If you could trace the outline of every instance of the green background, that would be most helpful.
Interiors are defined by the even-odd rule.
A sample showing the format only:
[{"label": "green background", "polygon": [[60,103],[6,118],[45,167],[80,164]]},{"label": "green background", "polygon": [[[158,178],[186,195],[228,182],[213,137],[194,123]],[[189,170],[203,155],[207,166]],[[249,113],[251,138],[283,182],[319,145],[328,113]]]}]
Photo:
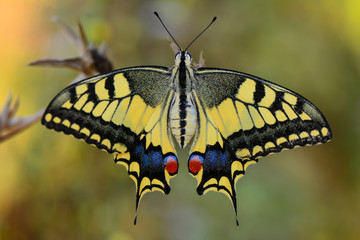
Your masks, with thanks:
[{"label": "green background", "polygon": [[259,76],[298,92],[318,106],[330,123],[334,136],[332,141],[323,145],[287,151],[261,159],[259,163],[248,168],[247,173],[237,184],[239,228],[235,223],[231,202],[222,194],[212,192],[200,197],[195,193],[196,181],[187,172],[185,152],[180,155],[180,174],[171,181],[172,192],[166,196],[158,192],[145,195],[141,202],[137,226],[133,226],[135,210],[135,187],[124,168],[113,163],[112,156],[72,137],[50,131],[38,123],[24,132],[0,144],[0,239],[108,239],[112,240],[153,239],[360,239],[360,94],[360,2],[356,0],[285,1],[281,0],[207,1],[114,1],[56,1],[41,0],[4,1],[0,1],[0,104],[4,103],[9,92],[20,98],[19,115],[29,115],[42,108],[63,88],[77,76],[73,70],[25,66],[31,61],[45,57],[73,57],[76,52],[50,17],[56,15],[72,26],[80,19],[90,40],[97,44],[105,41],[108,46],[107,54],[117,68],[142,65],[159,65],[171,67],[174,63],[174,54],[168,45],[166,33],[152,12],[157,10],[180,45],[184,48],[216,15],[218,19],[208,31],[190,47],[190,51],[196,61],[203,50],[207,66],[237,70]]}]

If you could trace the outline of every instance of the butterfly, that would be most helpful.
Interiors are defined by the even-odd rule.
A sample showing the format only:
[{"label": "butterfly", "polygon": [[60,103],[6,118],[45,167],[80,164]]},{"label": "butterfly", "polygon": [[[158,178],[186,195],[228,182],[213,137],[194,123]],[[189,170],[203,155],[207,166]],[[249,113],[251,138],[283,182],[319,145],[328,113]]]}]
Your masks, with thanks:
[{"label": "butterfly", "polygon": [[64,89],[52,100],[46,109],[42,119],[42,124],[51,129],[71,135],[115,155],[115,163],[124,165],[136,186],[136,208],[135,225],[140,200],[146,192],[160,191],[166,194],[170,192],[170,179],[177,174],[179,165],[176,147],[184,148],[191,143],[191,148],[187,162],[189,173],[197,179],[197,194],[202,195],[209,191],[223,192],[231,201],[236,215],[237,211],[235,184],[245,173],[248,166],[257,162],[259,158],[287,149],[325,143],[333,137],[329,124],[321,112],[310,102],[298,94],[281,86],[252,75],[236,71],[216,68],[193,67],[191,54],[186,50],[180,50],[175,56],[175,65],[171,68],[156,66],[140,66],[121,69],[83,80]]}]

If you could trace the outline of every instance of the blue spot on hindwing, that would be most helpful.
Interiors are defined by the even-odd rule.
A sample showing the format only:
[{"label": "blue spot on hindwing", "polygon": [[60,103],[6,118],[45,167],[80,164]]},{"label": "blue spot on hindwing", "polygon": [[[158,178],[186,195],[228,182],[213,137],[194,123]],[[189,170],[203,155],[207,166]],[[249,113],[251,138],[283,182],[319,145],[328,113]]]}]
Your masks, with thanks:
[{"label": "blue spot on hindwing", "polygon": [[158,167],[162,166],[163,162],[163,157],[161,153],[162,152],[157,151],[153,151],[149,154],[151,154],[151,165],[157,167]]},{"label": "blue spot on hindwing", "polygon": [[215,167],[219,165],[222,167],[223,167],[227,166],[228,162],[228,154],[227,152],[223,152],[219,150],[207,150],[209,151],[205,152],[205,156],[206,164],[212,166],[210,167]]},{"label": "blue spot on hindwing", "polygon": [[134,154],[139,161],[139,162],[143,167],[147,168],[151,167],[151,168],[155,167],[154,168],[162,167],[163,163],[163,156],[160,150],[151,150],[149,151],[145,150],[143,145],[141,144],[140,144],[136,146],[134,150]]},{"label": "blue spot on hindwing", "polygon": [[218,155],[216,150],[210,150],[206,152],[205,155],[205,161],[212,166],[216,166],[217,164],[217,155]]},{"label": "blue spot on hindwing", "polygon": [[143,157],[142,159],[142,163],[143,167],[149,167],[151,163],[151,160],[149,154],[144,153],[142,157]]},{"label": "blue spot on hindwing", "polygon": [[134,151],[137,156],[141,156],[143,153],[144,148],[143,147],[142,145],[138,145],[135,147],[135,151]]},{"label": "blue spot on hindwing", "polygon": [[219,152],[219,161],[221,165],[221,166],[225,167],[227,165],[228,161],[228,156],[227,152]]}]

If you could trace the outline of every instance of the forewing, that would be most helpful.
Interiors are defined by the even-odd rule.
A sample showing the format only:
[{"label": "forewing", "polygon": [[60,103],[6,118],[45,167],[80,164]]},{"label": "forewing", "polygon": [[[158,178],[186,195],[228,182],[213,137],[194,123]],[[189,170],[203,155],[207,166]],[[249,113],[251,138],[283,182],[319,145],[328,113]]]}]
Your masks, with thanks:
[{"label": "forewing", "polygon": [[84,80],[68,87],[59,93],[52,101],[47,108],[41,122],[48,128],[74,136],[109,152],[115,154],[115,162],[125,166],[130,176],[135,182],[137,189],[136,207],[144,193],[155,190],[161,191],[167,194],[170,190],[169,183],[169,178],[177,173],[177,160],[174,149],[168,134],[167,118],[169,103],[173,95],[170,89],[170,74],[168,69],[159,67],[138,67],[123,69]]},{"label": "forewing", "polygon": [[310,102],[296,93],[275,84],[253,76],[233,71],[207,68],[201,68],[194,72],[194,94],[199,114],[199,126],[196,140],[193,146],[188,165],[190,171],[198,180],[197,193],[202,194],[210,190],[223,192],[231,199],[236,212],[236,203],[235,186],[236,182],[245,172],[248,165],[256,162],[259,157],[283,150],[306,145],[313,145],[329,141],[332,135],[330,128],[326,120],[319,110]]}]

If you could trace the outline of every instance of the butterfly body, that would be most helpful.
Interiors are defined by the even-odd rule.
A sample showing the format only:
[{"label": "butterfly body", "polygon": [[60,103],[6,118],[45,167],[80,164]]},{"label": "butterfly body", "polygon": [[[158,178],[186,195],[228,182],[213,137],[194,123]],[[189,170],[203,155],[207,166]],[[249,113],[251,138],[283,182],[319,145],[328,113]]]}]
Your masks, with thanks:
[{"label": "butterfly body", "polygon": [[176,55],[175,60],[175,65],[171,71],[175,79],[174,86],[175,95],[171,105],[170,116],[170,121],[171,131],[176,140],[181,148],[184,148],[190,141],[195,134],[197,126],[197,119],[196,108],[194,103],[192,94],[193,86],[191,79],[193,75],[193,70],[191,66],[191,55],[185,51],[181,51]]},{"label": "butterfly body", "polygon": [[181,148],[184,148],[188,144],[195,134],[197,125],[197,119],[196,110],[190,95],[183,95],[179,94],[174,97],[171,110],[170,115],[169,121],[170,119],[171,132],[174,137]]},{"label": "butterfly body", "polygon": [[106,74],[93,77],[67,87],[56,96],[45,111],[42,122],[48,128],[70,134],[115,155],[115,162],[124,165],[136,185],[136,208],[145,193],[157,190],[167,194],[170,190],[170,178],[177,174],[179,162],[173,141],[173,137],[182,149],[191,142],[192,144],[187,163],[189,173],[197,179],[197,191],[200,195],[210,191],[223,192],[232,202],[236,213],[236,203],[235,184],[244,174],[249,165],[257,162],[259,157],[295,147],[324,143],[330,140],[332,136],[330,127],[321,112],[310,102],[292,91],[260,78],[236,71],[214,68],[195,68],[191,66],[191,55],[185,51],[180,51],[175,58],[175,65],[171,68],[152,66],[137,67],[120,69]]}]

